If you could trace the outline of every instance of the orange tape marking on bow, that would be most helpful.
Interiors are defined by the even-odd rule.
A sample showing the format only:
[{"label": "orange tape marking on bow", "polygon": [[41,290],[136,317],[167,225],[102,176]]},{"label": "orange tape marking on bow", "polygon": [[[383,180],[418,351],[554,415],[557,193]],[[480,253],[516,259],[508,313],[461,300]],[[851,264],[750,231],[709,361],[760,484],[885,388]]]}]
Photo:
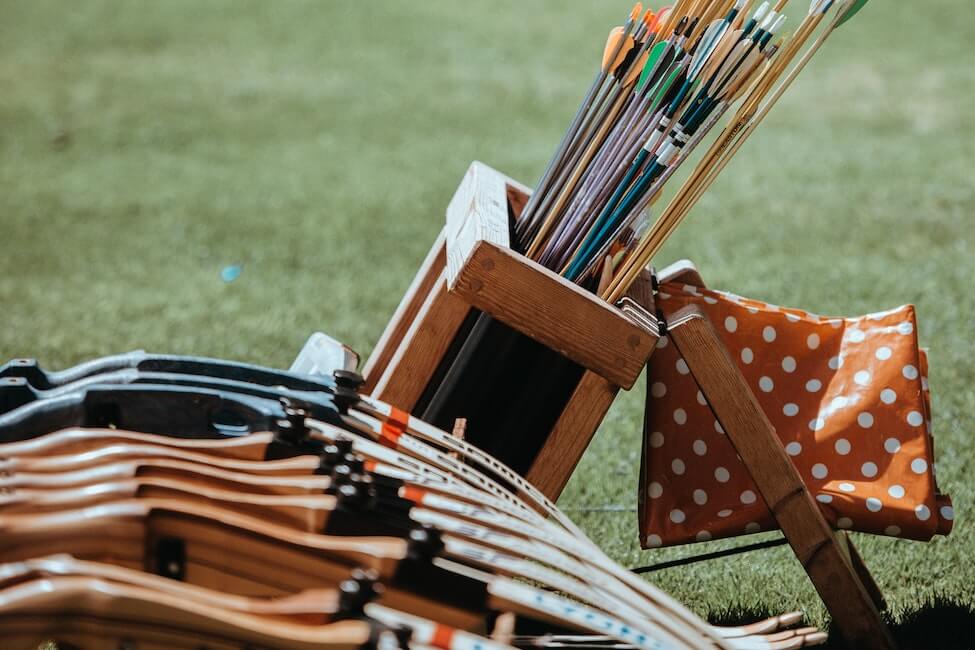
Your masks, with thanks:
[{"label": "orange tape marking on bow", "polygon": [[428,492],[415,486],[405,485],[400,490],[401,498],[411,501],[418,504],[422,503],[424,498]]},{"label": "orange tape marking on bow", "polygon": [[379,442],[385,446],[393,449],[397,448],[399,439],[408,428],[409,414],[401,410],[394,407],[390,407],[390,413],[386,422],[383,422],[381,426],[381,436]]},{"label": "orange tape marking on bow", "polygon": [[451,647],[452,639],[454,635],[455,631],[453,628],[442,625],[436,625],[430,644],[431,646],[445,650],[449,650]]}]

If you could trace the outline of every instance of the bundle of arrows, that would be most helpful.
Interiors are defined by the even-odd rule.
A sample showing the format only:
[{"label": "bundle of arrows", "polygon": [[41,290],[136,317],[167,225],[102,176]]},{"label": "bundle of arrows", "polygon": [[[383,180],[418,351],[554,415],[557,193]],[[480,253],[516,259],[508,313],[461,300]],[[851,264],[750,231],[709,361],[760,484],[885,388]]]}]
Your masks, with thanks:
[{"label": "bundle of arrows", "polygon": [[[598,74],[514,228],[518,245],[528,257],[614,303],[623,295],[834,30],[858,12],[867,0],[813,0],[791,37],[784,34],[786,0],[751,7],[752,0],[680,0],[656,13],[637,4],[623,26],[611,30]],[[703,141],[712,142],[655,220],[650,217],[670,180]]]},{"label": "bundle of arrows", "polygon": [[319,378],[215,359],[132,353],[94,360],[63,372],[48,373],[27,359],[0,366],[0,531],[0,635],[6,648],[68,647],[75,648],[433,648],[468,650],[519,647],[784,650],[824,642],[824,633],[796,626],[801,617],[795,612],[735,628],[711,626],[648,582],[613,562],[530,483],[479,449],[420,420],[358,392],[362,378],[345,370]]}]

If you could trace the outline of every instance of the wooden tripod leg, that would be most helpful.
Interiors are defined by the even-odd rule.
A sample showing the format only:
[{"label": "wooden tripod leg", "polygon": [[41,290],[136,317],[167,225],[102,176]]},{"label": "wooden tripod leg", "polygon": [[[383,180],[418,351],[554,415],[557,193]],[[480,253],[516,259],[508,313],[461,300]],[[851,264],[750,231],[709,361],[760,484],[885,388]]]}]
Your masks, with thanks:
[{"label": "wooden tripod leg", "polygon": [[687,307],[667,316],[669,333],[717,418],[749,471],[765,501],[813,583],[832,617],[833,625],[850,646],[860,649],[892,650],[897,646],[882,619],[875,603],[841,543],[826,521],[781,444],[761,407],[705,314],[696,307]]}]

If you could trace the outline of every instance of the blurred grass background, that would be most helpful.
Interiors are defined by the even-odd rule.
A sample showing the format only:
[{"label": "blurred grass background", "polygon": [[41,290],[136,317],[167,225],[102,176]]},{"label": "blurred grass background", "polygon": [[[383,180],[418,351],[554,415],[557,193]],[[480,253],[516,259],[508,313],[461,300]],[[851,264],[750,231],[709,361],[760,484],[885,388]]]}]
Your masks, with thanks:
[{"label": "blurred grass background", "polygon": [[[477,158],[529,184],[539,175],[590,80],[606,33],[629,9],[621,3],[391,2],[97,1],[3,0],[0,14],[0,357],[35,356],[51,369],[131,348],[226,357],[286,367],[311,331],[321,329],[368,354],[443,222],[444,209],[470,161]],[[919,305],[921,343],[931,348],[940,483],[954,496],[958,518],[953,536],[926,544],[857,536],[857,542],[889,600],[891,617],[908,647],[975,646],[956,630],[973,629],[975,528],[970,525],[973,461],[973,259],[975,72],[968,43],[975,21],[963,0],[932,0],[925,3],[875,2],[835,35],[696,209],[656,263],[692,257],[712,286],[824,314],[858,315],[909,302]],[[634,515],[643,383],[617,401],[560,502],[617,560],[630,567],[728,545],[724,542],[647,553],[638,550]],[[826,620],[815,594],[789,550],[779,550],[654,574],[653,581],[714,620],[735,620],[801,607],[816,624]],[[239,280],[225,284],[220,271],[232,263],[243,266]]]}]

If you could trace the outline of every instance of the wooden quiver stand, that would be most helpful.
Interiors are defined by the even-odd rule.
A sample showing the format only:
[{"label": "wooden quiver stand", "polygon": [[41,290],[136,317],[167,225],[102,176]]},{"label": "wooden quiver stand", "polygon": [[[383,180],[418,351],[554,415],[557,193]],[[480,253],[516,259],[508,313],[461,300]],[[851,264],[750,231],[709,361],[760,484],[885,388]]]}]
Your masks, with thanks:
[{"label": "wooden quiver stand", "polygon": [[[454,419],[430,417],[428,405],[470,333],[473,316],[482,311],[538,345],[532,361],[519,356],[503,359],[504,371],[490,381],[503,383],[538,359],[571,382],[571,390],[559,403],[556,421],[540,433],[541,443],[528,460],[504,449],[491,451],[554,500],[560,494],[618,391],[631,388],[649,359],[661,334],[653,299],[653,281],[648,271],[618,306],[612,306],[511,249],[510,224],[521,212],[530,190],[477,161],[470,168],[447,209],[447,221],[365,366],[366,392],[443,428],[451,428]],[[887,649],[896,647],[878,612],[884,607],[881,593],[846,534],[830,528],[707,317],[699,309],[664,315],[668,337],[679,347],[703,393],[749,471],[779,525],[833,617],[833,625],[853,647]],[[662,272],[661,279],[705,286],[692,263],[680,262]],[[489,392],[479,377],[467,384],[467,392]],[[510,410],[517,401],[499,398],[494,407],[499,411]],[[477,425],[471,413],[456,413],[454,417],[471,417],[468,426]]]},{"label": "wooden quiver stand", "polygon": [[[754,395],[706,314],[696,306],[664,314],[666,334],[677,347],[708,404],[741,458],[783,533],[830,613],[834,627],[851,648],[888,650],[897,647],[879,612],[885,608],[883,596],[846,532],[831,529]],[[660,282],[677,282],[704,288],[701,276],[692,263],[683,260],[660,272]]]},{"label": "wooden quiver stand", "polygon": [[[510,230],[530,194],[529,189],[483,164],[473,162],[447,209],[447,221],[365,366],[365,392],[449,430],[454,417],[469,417],[468,440],[489,450],[524,476],[550,498],[557,499],[620,388],[631,389],[654,349],[658,338],[649,274],[615,307],[512,250]],[[475,413],[430,409],[467,340],[479,313],[487,314],[508,330],[508,346],[492,376],[481,374],[473,381],[454,387],[454,402],[461,396],[468,407],[473,393],[481,411],[513,411],[507,416],[535,430],[520,433],[533,441],[528,446],[519,441],[493,448],[485,437],[501,431],[476,430],[479,425],[489,428]],[[539,382],[519,384],[531,368]],[[558,386],[544,395],[543,387]]]}]

